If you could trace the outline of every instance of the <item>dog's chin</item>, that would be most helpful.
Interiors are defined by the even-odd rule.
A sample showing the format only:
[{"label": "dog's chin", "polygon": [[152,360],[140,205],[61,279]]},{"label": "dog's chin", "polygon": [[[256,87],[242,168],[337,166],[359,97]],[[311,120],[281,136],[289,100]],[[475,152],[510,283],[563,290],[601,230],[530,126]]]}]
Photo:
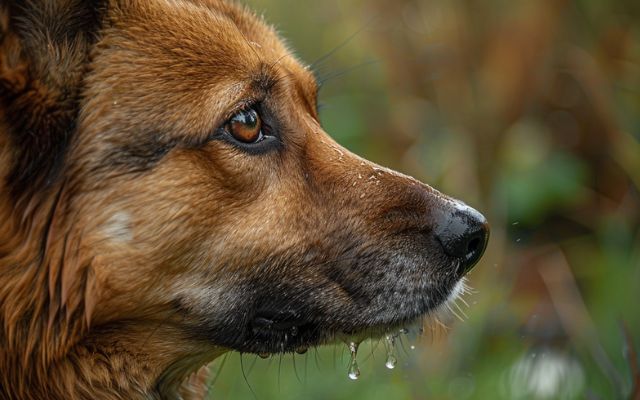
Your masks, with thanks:
[{"label": "dog's chin", "polygon": [[[309,315],[318,315],[313,313],[286,311],[259,310],[251,317],[247,328],[242,332],[224,336],[227,341],[223,344],[230,349],[244,353],[252,353],[264,356],[276,353],[303,353],[309,348],[339,342],[361,341],[367,339],[376,339],[404,328],[421,326],[426,316],[438,314],[465,292],[465,277],[445,286],[441,286],[423,298],[398,300],[390,299],[384,310],[366,310],[346,309],[344,318],[337,319],[333,317],[309,319]],[[385,315],[388,317],[365,320],[360,319],[358,323],[352,323],[359,311],[367,311],[371,314]],[[398,301],[412,301],[416,303],[409,307],[398,307]],[[393,313],[400,308],[414,310],[408,313]],[[212,340],[219,341],[221,338],[218,332]]]}]

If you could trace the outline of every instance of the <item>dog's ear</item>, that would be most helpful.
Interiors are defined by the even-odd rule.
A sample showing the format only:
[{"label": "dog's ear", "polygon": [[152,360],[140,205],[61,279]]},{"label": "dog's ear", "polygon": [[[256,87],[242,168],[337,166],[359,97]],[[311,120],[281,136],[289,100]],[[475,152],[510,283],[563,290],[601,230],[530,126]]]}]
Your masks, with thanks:
[{"label": "dog's ear", "polygon": [[0,4],[0,135],[8,135],[8,141],[12,147],[13,163],[6,176],[9,190],[18,196],[31,188],[50,184],[59,171],[78,111],[78,97],[91,46],[96,39],[106,4],[98,0],[3,0]]}]

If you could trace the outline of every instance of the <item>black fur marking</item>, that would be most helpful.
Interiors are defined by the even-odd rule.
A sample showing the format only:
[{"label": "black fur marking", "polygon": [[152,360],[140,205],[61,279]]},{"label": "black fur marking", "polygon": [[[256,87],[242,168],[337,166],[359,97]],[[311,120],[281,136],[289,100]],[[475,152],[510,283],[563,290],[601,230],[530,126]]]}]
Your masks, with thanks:
[{"label": "black fur marking", "polygon": [[[13,164],[7,177],[7,183],[15,200],[30,192],[50,188],[61,174],[68,146],[75,131],[79,104],[78,95],[89,51],[99,29],[104,8],[101,0],[89,1],[71,1],[64,3],[29,1],[20,2],[10,1],[4,11],[9,13],[9,33],[17,37],[21,48],[19,56],[27,68],[20,74],[25,84],[16,86],[13,82],[0,80],[0,105],[7,126],[13,152]],[[10,36],[2,35],[0,41]]]},{"label": "black fur marking", "polygon": [[[7,182],[15,199],[30,189],[37,189],[48,188],[56,179],[62,167],[70,137],[74,128],[74,124],[72,120],[69,127],[64,130],[58,130],[55,126],[36,131],[29,128],[15,129],[21,131],[21,135],[13,134],[13,145],[17,148],[13,167],[7,179]],[[26,125],[24,120],[28,118],[30,114],[22,113],[26,118],[17,118],[10,121],[13,127]]]},{"label": "black fur marking", "polygon": [[103,157],[99,169],[101,170],[108,171],[113,169],[130,173],[144,172],[152,168],[173,149],[181,144],[180,140],[174,139],[167,140],[162,138],[158,135],[143,135],[135,142],[116,147]]}]

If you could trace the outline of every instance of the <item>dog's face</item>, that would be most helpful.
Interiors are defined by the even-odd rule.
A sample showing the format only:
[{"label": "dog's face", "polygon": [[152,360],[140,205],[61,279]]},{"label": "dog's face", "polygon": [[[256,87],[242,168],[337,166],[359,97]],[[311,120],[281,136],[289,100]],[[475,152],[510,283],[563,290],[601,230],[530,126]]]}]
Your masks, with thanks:
[{"label": "dog's face", "polygon": [[218,347],[247,352],[287,352],[350,335],[373,335],[409,323],[435,309],[459,289],[463,276],[477,262],[486,245],[488,230],[484,218],[474,210],[409,177],[378,166],[341,148],[321,128],[316,107],[317,88],[312,72],[293,57],[271,28],[239,6],[213,1],[148,0],[108,6],[104,12],[104,22],[83,77],[76,128],[65,156],[63,195],[64,217],[57,221],[64,230],[57,240],[70,240],[92,262],[92,327],[114,324],[148,327],[145,336],[158,324],[173,326],[178,333],[169,340],[172,346],[204,349]]},{"label": "dog's face", "polygon": [[81,247],[92,251],[99,295],[93,319],[99,325],[121,318],[162,321],[175,324],[185,331],[185,339],[246,352],[280,352],[315,345],[339,336],[384,330],[413,321],[443,303],[483,251],[488,230],[481,215],[417,181],[357,157],[334,142],[320,127],[316,106],[317,87],[312,73],[293,57],[271,29],[244,10],[215,2],[196,4],[182,2],[152,1],[118,9],[94,50],[91,70],[85,82],[77,139],[69,157],[72,162],[69,171],[77,194],[70,201],[70,213],[83,231]]}]

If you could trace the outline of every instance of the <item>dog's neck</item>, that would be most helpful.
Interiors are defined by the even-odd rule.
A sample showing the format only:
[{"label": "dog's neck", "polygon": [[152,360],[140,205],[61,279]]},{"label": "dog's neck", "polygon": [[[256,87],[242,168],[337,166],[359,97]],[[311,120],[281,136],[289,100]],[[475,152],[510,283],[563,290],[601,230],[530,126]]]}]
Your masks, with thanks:
[{"label": "dog's neck", "polygon": [[89,319],[69,317],[82,315],[85,305],[77,288],[90,281],[89,275],[64,282],[62,277],[72,264],[85,264],[76,257],[65,257],[67,240],[54,240],[58,235],[52,231],[60,228],[57,223],[56,210],[60,204],[61,191],[56,189],[57,195],[38,198],[17,197],[4,190],[0,196],[0,218],[2,225],[0,232],[0,270],[4,284],[0,289],[0,393],[30,386],[26,377],[48,375],[50,363],[64,358],[82,336]]},{"label": "dog's neck", "polygon": [[[64,197],[62,186],[53,200],[39,204],[17,204],[1,199],[0,216],[3,222],[0,232],[0,273],[16,280],[10,285],[0,288],[0,398],[15,399],[31,398],[64,399],[149,399],[164,398],[201,399],[205,394],[202,372],[199,379],[189,379],[198,369],[225,351],[197,343],[191,348],[170,346],[183,334],[169,323],[147,322],[138,323],[132,322],[94,326],[91,320],[91,298],[95,297],[92,281],[91,260],[79,254],[71,240],[70,231],[56,220]],[[28,248],[31,243],[40,243],[40,248]],[[40,240],[25,240],[39,236]]]},{"label": "dog's neck", "polygon": [[[9,399],[44,398],[54,400],[76,400],[92,398],[108,400],[125,399],[135,400],[168,399],[203,400],[209,390],[207,385],[209,374],[205,365],[224,353],[223,349],[202,350],[205,346],[178,349],[170,344],[181,334],[171,326],[152,326],[147,324],[133,327],[120,325],[93,331],[64,356],[45,366],[34,366],[33,370],[22,369],[22,376],[18,376],[16,368],[2,379],[7,380],[0,387],[0,397]],[[34,379],[37,374],[47,378]]]},{"label": "dog's neck", "polygon": [[[183,333],[172,326],[162,324],[119,325],[103,329],[98,329],[73,350],[70,356],[64,362],[60,373],[64,376],[69,373],[64,364],[73,366],[74,370],[80,372],[75,384],[76,396],[83,399],[88,395],[103,399],[194,399],[203,399],[206,392],[206,379],[208,371],[202,367],[225,351],[221,349],[210,349],[203,351],[206,346],[196,344],[191,348],[171,346],[172,342],[178,341]],[[86,388],[86,393],[80,392]]]}]

